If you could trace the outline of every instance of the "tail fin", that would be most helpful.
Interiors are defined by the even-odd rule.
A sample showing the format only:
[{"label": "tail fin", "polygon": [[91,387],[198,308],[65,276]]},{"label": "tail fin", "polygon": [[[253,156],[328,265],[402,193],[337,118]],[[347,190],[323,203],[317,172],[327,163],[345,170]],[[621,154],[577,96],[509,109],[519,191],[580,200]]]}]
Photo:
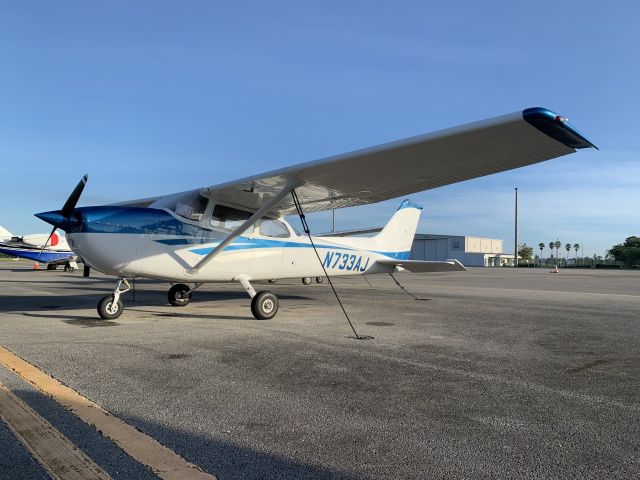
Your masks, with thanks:
[{"label": "tail fin", "polygon": [[396,258],[408,258],[418,224],[422,207],[414,203],[407,199],[403,201],[396,212],[385,226],[380,233],[373,237],[377,249]]},{"label": "tail fin", "polygon": [[12,237],[13,235],[7,230],[4,227],[0,226],[0,240],[4,239],[8,239]]}]

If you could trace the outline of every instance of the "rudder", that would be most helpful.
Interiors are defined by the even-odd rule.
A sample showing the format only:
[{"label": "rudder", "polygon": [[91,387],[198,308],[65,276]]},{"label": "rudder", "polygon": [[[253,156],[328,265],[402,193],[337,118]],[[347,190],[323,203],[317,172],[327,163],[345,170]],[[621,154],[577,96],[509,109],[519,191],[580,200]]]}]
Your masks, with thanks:
[{"label": "rudder", "polygon": [[377,248],[381,251],[393,253],[404,254],[408,257],[415,236],[422,208],[422,207],[407,199],[401,203],[398,209],[385,226],[380,233],[373,237]]}]

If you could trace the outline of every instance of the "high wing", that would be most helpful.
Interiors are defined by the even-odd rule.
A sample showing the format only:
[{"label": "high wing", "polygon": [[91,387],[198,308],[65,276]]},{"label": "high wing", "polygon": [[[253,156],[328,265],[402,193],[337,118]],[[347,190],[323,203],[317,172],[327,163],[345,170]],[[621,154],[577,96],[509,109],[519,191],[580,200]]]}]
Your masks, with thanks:
[{"label": "high wing", "polygon": [[[578,149],[595,147],[562,117],[546,109],[535,107],[519,112],[323,159],[299,164],[234,181],[200,189],[200,193],[219,202],[250,211],[256,211],[281,191],[294,185],[305,213],[373,203],[540,162],[572,153]],[[286,196],[271,209],[271,214],[287,215],[296,212],[291,196]],[[118,204],[142,206],[151,205],[159,197]]]},{"label": "high wing", "polygon": [[398,270],[406,270],[415,273],[458,271],[466,271],[466,269],[458,260],[436,261],[404,260],[388,259],[379,259],[375,262],[381,265],[394,266],[398,268]]}]

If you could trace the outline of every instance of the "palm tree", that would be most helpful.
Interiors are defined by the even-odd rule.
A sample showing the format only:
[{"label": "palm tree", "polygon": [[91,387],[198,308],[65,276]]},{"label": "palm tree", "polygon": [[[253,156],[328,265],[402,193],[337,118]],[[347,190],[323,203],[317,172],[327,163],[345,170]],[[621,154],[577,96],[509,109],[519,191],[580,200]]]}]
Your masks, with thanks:
[{"label": "palm tree", "polygon": [[538,245],[538,249],[539,248],[541,253],[540,256],[540,265],[542,268],[542,261],[543,249],[545,248],[545,244],[542,242],[541,241]]},{"label": "palm tree", "polygon": [[567,252],[567,266],[568,264],[569,254],[572,248],[572,245],[570,243],[566,243],[568,244],[565,244],[565,248]]},{"label": "palm tree", "polygon": [[577,256],[580,246],[581,245],[576,243],[573,246],[574,251],[575,249],[575,263],[577,267]]},{"label": "palm tree", "polygon": [[562,245],[558,238],[554,243],[554,246],[556,250],[556,259],[559,260],[559,249],[561,246]]},{"label": "palm tree", "polygon": [[551,251],[550,255],[552,260],[553,258],[553,251],[555,247],[555,242],[551,241],[553,242],[549,242],[549,247]]}]

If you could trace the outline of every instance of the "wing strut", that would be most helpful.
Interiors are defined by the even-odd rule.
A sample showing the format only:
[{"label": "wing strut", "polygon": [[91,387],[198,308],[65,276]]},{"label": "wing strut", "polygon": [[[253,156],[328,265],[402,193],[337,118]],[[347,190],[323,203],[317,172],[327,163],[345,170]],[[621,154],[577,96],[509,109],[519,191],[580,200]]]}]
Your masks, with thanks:
[{"label": "wing strut", "polygon": [[190,269],[185,271],[186,274],[191,275],[195,273],[219,254],[227,246],[236,238],[252,226],[271,210],[286,196],[292,191],[299,182],[291,179],[286,182],[285,187],[260,208],[247,220],[230,234],[217,246]]}]

